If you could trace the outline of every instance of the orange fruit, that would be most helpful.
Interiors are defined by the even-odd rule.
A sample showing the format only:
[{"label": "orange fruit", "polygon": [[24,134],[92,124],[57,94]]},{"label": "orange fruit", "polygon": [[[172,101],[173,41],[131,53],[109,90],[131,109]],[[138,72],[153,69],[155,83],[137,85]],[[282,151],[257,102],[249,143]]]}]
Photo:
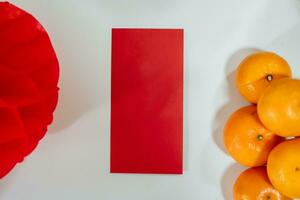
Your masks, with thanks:
[{"label": "orange fruit", "polygon": [[234,185],[233,191],[234,195],[234,200],[290,200],[290,198],[284,196],[277,190],[273,187],[268,178],[267,173],[266,167],[257,167],[255,168],[251,168],[241,173],[241,174],[237,179]]},{"label": "orange fruit", "polygon": [[225,146],[229,154],[239,163],[243,165],[251,167],[264,165],[267,161],[268,156],[273,147],[281,141],[281,137],[277,136],[272,132],[265,128],[258,118],[256,106],[253,105],[251,106],[244,107],[234,112],[230,117],[225,126],[224,131],[224,140]]},{"label": "orange fruit", "polygon": [[300,198],[300,139],[296,139],[292,140],[286,141],[277,146],[272,150],[268,159],[268,163],[267,167],[268,175],[271,181],[275,188],[283,194],[291,198]]},{"label": "orange fruit", "polygon": [[269,86],[272,81],[278,79],[282,78],[291,77],[291,70],[289,64],[281,57],[274,53],[268,52],[259,52],[251,55],[245,58],[238,67],[237,71],[236,80],[236,84],[239,91],[242,96],[247,100],[252,103],[257,103],[264,90]]},{"label": "orange fruit", "polygon": [[258,113],[259,117],[264,125],[269,129],[281,136],[285,137],[294,136],[300,136],[300,80],[286,79],[281,79],[273,82],[265,91],[258,103]]}]

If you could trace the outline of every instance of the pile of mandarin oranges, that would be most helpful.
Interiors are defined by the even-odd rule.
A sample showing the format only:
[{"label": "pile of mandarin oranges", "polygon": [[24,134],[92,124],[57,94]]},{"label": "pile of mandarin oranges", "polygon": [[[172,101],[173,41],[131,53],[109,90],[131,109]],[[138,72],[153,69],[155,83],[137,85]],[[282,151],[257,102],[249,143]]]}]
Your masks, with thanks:
[{"label": "pile of mandarin oranges", "polygon": [[237,162],[242,165],[249,167],[246,171],[242,172],[235,182],[233,188],[233,192],[234,200],[287,200],[296,198],[300,198],[300,138],[298,139],[300,135],[300,80],[293,79],[291,69],[289,65],[285,59],[274,53],[270,52],[257,52],[245,58],[238,67],[236,73],[236,86],[241,95],[249,102],[249,106],[243,107],[232,113],[225,125],[224,130],[224,144],[229,155]]}]

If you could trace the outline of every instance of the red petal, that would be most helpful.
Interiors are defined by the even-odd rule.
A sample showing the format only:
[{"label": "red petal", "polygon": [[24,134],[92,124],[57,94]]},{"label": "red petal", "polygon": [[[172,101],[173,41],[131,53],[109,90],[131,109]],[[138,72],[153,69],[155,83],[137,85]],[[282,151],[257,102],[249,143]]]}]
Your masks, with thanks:
[{"label": "red petal", "polygon": [[9,142],[17,139],[26,137],[25,133],[24,132],[23,123],[20,118],[19,114],[15,109],[7,107],[3,108],[0,108],[0,131],[1,129],[0,145],[4,143],[8,143]]},{"label": "red petal", "polygon": [[[39,25],[37,21],[33,21],[31,16],[27,14],[24,14],[23,16],[16,19],[10,23],[6,23],[8,24],[2,26],[0,34],[1,39],[2,38],[6,38],[8,39],[2,42],[0,49],[0,55],[4,55],[9,52],[13,51],[14,48],[17,48],[23,45],[25,45],[29,42],[33,40],[41,34],[42,34],[46,35],[45,31],[41,28],[36,28],[37,26],[39,27]],[[22,35],[19,35],[21,31]]]},{"label": "red petal", "polygon": [[23,120],[24,126],[24,127],[29,135],[34,135],[37,139],[41,139],[43,137],[44,133],[43,133],[47,126],[47,125],[51,123],[53,118],[52,114],[56,106],[57,102],[57,93],[52,93],[54,94],[50,96],[46,99],[42,101],[19,109],[20,114]]},{"label": "red petal", "polygon": [[47,126],[52,122],[53,116],[53,112],[57,104],[58,94],[58,90],[57,86],[59,75],[59,66],[58,61],[50,40],[45,30],[39,22],[31,15],[9,3],[0,2],[0,101],[0,178],[6,175],[18,162],[22,162],[25,156],[32,152],[47,131]]},{"label": "red petal", "polygon": [[25,12],[11,4],[7,2],[0,2],[0,22],[1,28],[4,25],[11,23],[14,20],[20,17],[21,17],[26,14]]}]

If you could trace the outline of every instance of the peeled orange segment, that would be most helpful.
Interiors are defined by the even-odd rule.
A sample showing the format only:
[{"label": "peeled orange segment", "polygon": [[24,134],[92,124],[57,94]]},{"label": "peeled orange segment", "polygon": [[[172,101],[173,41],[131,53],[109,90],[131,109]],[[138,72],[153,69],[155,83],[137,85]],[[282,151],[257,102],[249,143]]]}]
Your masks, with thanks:
[{"label": "peeled orange segment", "polygon": [[237,71],[236,80],[236,85],[239,91],[243,97],[247,100],[252,103],[257,103],[260,97],[263,93],[266,88],[275,80],[283,78],[291,77],[291,70],[289,65],[283,58],[279,56],[274,53],[268,52],[259,52],[251,55],[245,58],[238,67]]}]

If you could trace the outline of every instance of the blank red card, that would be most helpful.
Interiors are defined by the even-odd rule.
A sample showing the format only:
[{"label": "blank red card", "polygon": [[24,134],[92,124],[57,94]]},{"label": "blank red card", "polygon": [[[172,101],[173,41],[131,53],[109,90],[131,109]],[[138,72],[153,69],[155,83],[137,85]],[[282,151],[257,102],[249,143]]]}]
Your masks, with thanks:
[{"label": "blank red card", "polygon": [[111,173],[144,173],[167,174],[182,174],[183,158],[183,29],[112,29],[112,74],[111,85],[112,89],[111,94]]}]

